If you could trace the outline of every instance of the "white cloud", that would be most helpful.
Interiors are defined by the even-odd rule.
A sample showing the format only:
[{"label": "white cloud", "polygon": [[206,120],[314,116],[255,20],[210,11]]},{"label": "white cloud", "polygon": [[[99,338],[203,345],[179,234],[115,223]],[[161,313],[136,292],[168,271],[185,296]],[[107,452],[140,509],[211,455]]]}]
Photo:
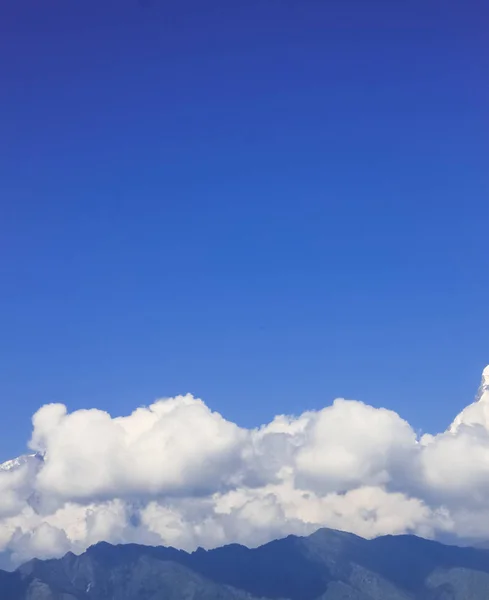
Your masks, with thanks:
[{"label": "white cloud", "polygon": [[66,553],[70,548],[70,543],[68,537],[64,531],[45,522],[30,531],[22,531],[18,528],[12,537],[10,546],[13,553],[13,560],[16,562],[22,562],[34,556],[42,559]]},{"label": "white cloud", "polygon": [[489,372],[486,368],[478,401],[461,412],[447,432],[418,439],[410,425],[394,412],[339,398],[323,410],[306,412],[297,417],[277,416],[271,423],[254,430],[240,428],[189,395],[158,401],[125,417],[113,418],[107,413],[96,409],[68,412],[63,405],[45,405],[34,416],[30,448],[44,454],[44,462],[31,459],[8,471],[0,471],[0,546],[16,563],[31,557],[57,556],[70,549],[78,553],[99,540],[171,545],[188,550],[234,542],[255,545],[288,533],[307,534],[322,526],[348,530],[367,537],[391,533],[413,532],[432,537],[448,532],[463,539],[489,538],[489,527],[481,526],[489,512]]},{"label": "white cloud", "polygon": [[48,405],[41,408],[33,417],[34,430],[30,444],[32,449],[45,454],[45,463],[36,480],[36,489],[43,494],[53,494],[63,500],[87,501],[94,498],[107,499],[119,496],[131,496],[191,493],[202,494],[211,492],[231,479],[240,459],[240,451],[250,433],[223,419],[219,414],[209,410],[202,401],[187,395],[157,402],[146,408],[139,408],[127,417],[113,418],[107,413],[99,410],[80,410],[68,415],[63,405]]},{"label": "white cloud", "polygon": [[431,438],[425,445],[421,457],[421,474],[428,489],[447,505],[460,504],[467,506],[474,504],[487,505],[489,496],[489,431],[479,425],[470,426],[462,425],[454,432],[447,432]]},{"label": "white cloud", "polygon": [[404,466],[416,443],[416,435],[407,422],[403,420],[394,412],[383,409],[376,409],[363,403],[338,399],[332,406],[317,413],[309,422],[303,442],[295,458],[296,476],[301,487],[326,492],[354,489],[363,485],[385,485],[390,482],[399,465]]},{"label": "white cloud", "polygon": [[26,502],[26,497],[29,495],[31,482],[27,465],[24,465],[19,468],[11,471],[0,472],[0,518],[17,514],[22,507]]}]

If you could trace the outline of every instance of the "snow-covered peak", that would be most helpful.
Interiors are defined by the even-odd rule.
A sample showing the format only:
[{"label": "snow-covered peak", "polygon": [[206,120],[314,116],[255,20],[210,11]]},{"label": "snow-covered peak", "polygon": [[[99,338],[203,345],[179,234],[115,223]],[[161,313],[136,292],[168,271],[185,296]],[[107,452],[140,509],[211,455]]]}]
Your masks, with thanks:
[{"label": "snow-covered peak", "polygon": [[12,471],[24,465],[29,465],[30,464],[38,466],[42,463],[43,459],[42,455],[38,453],[33,453],[35,454],[22,455],[18,457],[0,464],[0,471]]},{"label": "snow-covered peak", "polygon": [[454,420],[449,429],[450,432],[454,433],[459,429],[461,425],[469,425],[467,426],[481,425],[489,431],[489,365],[484,368],[482,375],[482,379],[474,402],[465,408]]},{"label": "snow-covered peak", "polygon": [[489,401],[489,364],[483,370],[481,383],[476,397],[476,402],[483,401]]}]

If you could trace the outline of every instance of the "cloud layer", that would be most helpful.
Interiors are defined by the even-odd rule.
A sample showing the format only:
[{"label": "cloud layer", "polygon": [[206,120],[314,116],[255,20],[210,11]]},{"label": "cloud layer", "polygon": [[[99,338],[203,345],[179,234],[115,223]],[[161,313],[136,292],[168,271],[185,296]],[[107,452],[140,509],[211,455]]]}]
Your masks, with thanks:
[{"label": "cloud layer", "polygon": [[322,526],[348,530],[367,537],[408,532],[430,537],[454,536],[462,540],[489,540],[489,419],[489,371],[486,367],[477,400],[460,413],[446,432],[418,437],[409,424],[393,411],[375,408],[356,401],[337,399],[330,407],[296,416],[279,416],[259,429],[243,429],[209,409],[204,402],[189,395],[160,400],[125,417],[113,418],[107,413],[96,409],[68,412],[63,404],[44,405],[34,416],[30,448],[45,460],[32,456],[8,469],[0,469],[0,552],[5,564],[15,565],[29,558],[59,556],[69,550],[79,552],[99,541],[173,545],[188,550],[234,542],[256,545],[289,533],[306,534]]}]

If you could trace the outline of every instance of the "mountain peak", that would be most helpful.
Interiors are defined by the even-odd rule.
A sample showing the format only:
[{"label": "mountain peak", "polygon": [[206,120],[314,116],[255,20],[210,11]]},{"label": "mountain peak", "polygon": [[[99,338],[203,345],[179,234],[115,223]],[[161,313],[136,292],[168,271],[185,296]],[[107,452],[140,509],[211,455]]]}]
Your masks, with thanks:
[{"label": "mountain peak", "polygon": [[485,401],[489,402],[489,365],[484,368],[482,375],[481,383],[477,392],[476,401]]},{"label": "mountain peak", "polygon": [[12,573],[0,572],[1,599],[14,600],[55,600],[60,598],[86,600],[125,598],[129,600],[156,598],[199,600],[326,600],[403,600],[424,599],[480,600],[487,597],[489,586],[489,567],[487,551],[449,546],[408,535],[384,537],[368,540],[343,532],[324,528],[305,538],[284,538],[237,555],[233,546],[189,554],[168,548],[125,545],[96,544],[87,551],[91,556],[68,554],[61,559],[31,561]]},{"label": "mountain peak", "polygon": [[489,365],[483,369],[481,381],[474,402],[463,409],[454,420],[448,430],[450,433],[456,433],[462,425],[470,426],[481,425],[489,431]]},{"label": "mountain peak", "polygon": [[18,457],[4,462],[0,464],[0,471],[12,471],[19,468],[24,465],[35,464],[40,464],[44,460],[42,455],[39,453],[30,454],[22,455]]}]

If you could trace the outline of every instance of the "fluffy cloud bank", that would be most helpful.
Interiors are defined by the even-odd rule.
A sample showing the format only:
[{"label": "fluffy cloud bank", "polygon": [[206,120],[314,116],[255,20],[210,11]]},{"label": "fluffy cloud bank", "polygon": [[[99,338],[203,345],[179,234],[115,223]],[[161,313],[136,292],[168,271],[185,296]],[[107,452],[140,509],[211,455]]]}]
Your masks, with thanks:
[{"label": "fluffy cloud bank", "polygon": [[297,417],[278,416],[269,424],[254,430],[239,428],[190,395],[160,400],[125,417],[114,418],[100,410],[80,410],[70,414],[62,404],[44,405],[34,416],[30,446],[36,454],[0,468],[0,554],[13,565],[30,558],[58,556],[69,550],[78,552],[99,541],[172,545],[181,548],[211,547],[235,541],[253,546],[288,533],[305,534],[323,526],[349,530],[367,537],[408,532],[430,537],[453,536],[465,541],[489,538],[489,418],[489,367],[485,369],[477,400],[458,415],[446,433],[418,437],[409,424],[394,412],[365,405],[361,402],[338,399],[322,410],[306,412]]}]

